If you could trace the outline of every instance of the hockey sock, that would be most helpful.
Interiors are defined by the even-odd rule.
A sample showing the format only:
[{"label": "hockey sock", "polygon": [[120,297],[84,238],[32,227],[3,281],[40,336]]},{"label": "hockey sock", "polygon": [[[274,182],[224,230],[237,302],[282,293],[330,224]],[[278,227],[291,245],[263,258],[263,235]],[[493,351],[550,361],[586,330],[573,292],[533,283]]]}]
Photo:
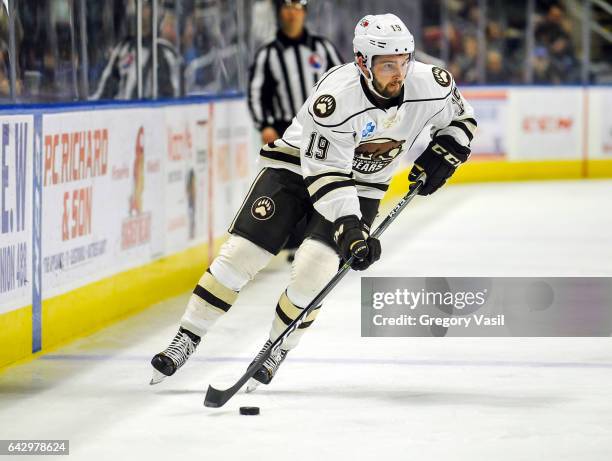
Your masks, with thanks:
[{"label": "hockey sock", "polygon": [[[281,296],[277,304],[274,319],[270,333],[270,340],[275,341],[291,322],[297,318],[304,309],[291,302],[285,291]],[[287,338],[281,348],[289,350],[295,347],[299,342],[306,329],[312,324],[320,311],[320,305],[308,314],[303,323],[293,332]]]},{"label": "hockey sock", "polygon": [[217,280],[208,269],[201,278],[194,289],[189,301],[186,311],[182,318],[180,323],[182,327],[202,337],[209,329],[224,313],[228,311],[237,299],[238,293],[226,287]]}]

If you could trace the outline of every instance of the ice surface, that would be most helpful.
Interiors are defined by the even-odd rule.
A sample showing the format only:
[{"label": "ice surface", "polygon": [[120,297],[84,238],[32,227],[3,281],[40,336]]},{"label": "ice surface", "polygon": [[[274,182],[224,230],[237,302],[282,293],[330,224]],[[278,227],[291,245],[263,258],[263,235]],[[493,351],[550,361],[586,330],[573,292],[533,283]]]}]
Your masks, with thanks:
[{"label": "ice surface", "polygon": [[[124,321],[25,364],[11,367],[0,374],[0,439],[71,439],[71,460],[322,460],[400,459],[405,460],[612,460],[612,341],[608,338],[489,338],[360,338],[359,274],[350,274],[328,298],[319,317],[298,348],[291,352],[272,385],[251,394],[239,393],[221,410],[202,406],[206,385],[227,386],[237,379],[265,340],[277,298],[288,278],[288,268],[278,261],[243,292],[237,304],[205,339],[195,355],[177,375],[156,386],[149,386],[151,356],[166,346],[173,336],[187,299],[187,294],[155,306]],[[383,258],[367,274],[379,276],[612,276],[612,180],[452,186],[431,197],[416,199],[383,236]],[[261,416],[239,416],[239,406],[260,406]]]}]

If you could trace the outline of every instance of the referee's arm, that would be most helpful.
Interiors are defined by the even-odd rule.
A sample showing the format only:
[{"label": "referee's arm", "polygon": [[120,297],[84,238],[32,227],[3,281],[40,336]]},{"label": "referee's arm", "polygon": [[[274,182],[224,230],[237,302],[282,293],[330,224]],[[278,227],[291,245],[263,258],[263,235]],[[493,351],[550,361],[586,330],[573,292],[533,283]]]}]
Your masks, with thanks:
[{"label": "referee's arm", "polygon": [[248,103],[250,112],[256,128],[262,133],[262,142],[267,143],[276,139],[280,136],[272,126],[274,118],[273,101],[275,84],[269,66],[269,47],[265,46],[258,51],[252,64],[250,70],[248,93]]}]

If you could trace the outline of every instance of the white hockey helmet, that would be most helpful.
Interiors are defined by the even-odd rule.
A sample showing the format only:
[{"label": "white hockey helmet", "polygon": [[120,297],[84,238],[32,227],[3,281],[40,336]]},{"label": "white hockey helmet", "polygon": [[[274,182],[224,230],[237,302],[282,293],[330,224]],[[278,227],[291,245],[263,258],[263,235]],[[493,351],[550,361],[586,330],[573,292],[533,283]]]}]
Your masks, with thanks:
[{"label": "white hockey helmet", "polygon": [[415,46],[413,36],[400,18],[393,14],[385,14],[381,15],[368,15],[362,18],[357,24],[355,28],[355,35],[353,41],[353,47],[355,56],[363,56],[365,66],[369,72],[369,76],[362,72],[368,83],[369,89],[373,89],[372,83],[373,75],[371,69],[373,57],[379,55],[386,55],[409,54],[410,58],[410,64],[409,71],[413,64]]}]

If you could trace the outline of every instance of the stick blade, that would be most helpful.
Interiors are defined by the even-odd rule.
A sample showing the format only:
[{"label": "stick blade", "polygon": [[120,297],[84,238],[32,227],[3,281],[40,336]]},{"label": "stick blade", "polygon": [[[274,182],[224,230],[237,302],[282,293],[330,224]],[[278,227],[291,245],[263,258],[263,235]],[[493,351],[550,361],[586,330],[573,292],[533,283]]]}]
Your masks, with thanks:
[{"label": "stick blade", "polygon": [[228,399],[225,394],[227,393],[223,390],[219,390],[210,385],[209,385],[205,397],[204,404],[206,407],[217,408],[221,407],[226,403]]}]

